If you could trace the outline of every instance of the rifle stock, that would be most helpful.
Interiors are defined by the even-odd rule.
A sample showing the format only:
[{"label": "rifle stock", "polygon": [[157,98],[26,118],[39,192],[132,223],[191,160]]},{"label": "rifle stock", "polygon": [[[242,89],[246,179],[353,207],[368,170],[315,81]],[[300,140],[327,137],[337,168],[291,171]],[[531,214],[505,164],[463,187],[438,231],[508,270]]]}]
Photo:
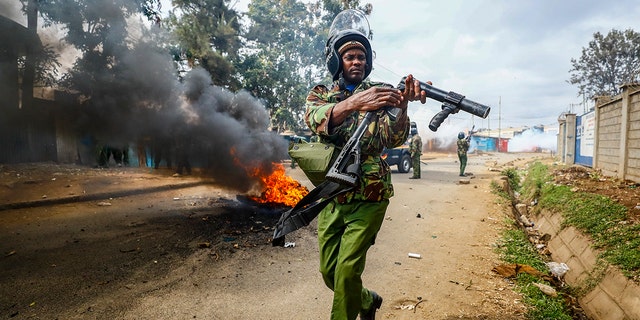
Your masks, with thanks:
[{"label": "rifle stock", "polygon": [[[435,133],[441,124],[449,115],[449,114],[456,113],[461,110],[482,118],[486,118],[490,111],[490,107],[465,98],[465,96],[455,92],[451,91],[448,92],[430,85],[420,81],[420,88],[426,92],[427,97],[443,103],[441,111],[434,116],[430,122],[429,127]],[[403,90],[405,89],[405,81],[406,77],[403,77],[398,85],[398,89]]]},{"label": "rifle stock", "polygon": [[373,112],[367,112],[365,116],[353,134],[342,149],[326,175],[327,180],[352,187],[357,185],[360,174],[360,148],[359,143],[361,138],[375,113]]}]

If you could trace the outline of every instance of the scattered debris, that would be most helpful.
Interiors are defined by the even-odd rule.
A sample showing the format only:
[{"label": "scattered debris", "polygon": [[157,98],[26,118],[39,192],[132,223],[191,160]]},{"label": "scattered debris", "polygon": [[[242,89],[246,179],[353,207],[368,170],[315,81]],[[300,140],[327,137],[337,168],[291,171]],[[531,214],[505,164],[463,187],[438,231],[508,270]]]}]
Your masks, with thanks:
[{"label": "scattered debris", "polygon": [[285,242],[284,247],[287,248],[292,248],[296,246],[295,242]]},{"label": "scattered debris", "polygon": [[512,278],[516,276],[521,273],[526,273],[536,277],[538,277],[548,281],[552,281],[553,280],[550,276],[539,271],[531,266],[523,264],[513,263],[515,264],[504,264],[496,266],[491,270],[502,276],[508,278]]},{"label": "scattered debris", "polygon": [[534,283],[531,284],[537,287],[545,294],[552,297],[557,297],[558,295],[556,290],[552,287],[548,285],[534,282]]},{"label": "scattered debris", "polygon": [[100,202],[96,205],[101,206],[110,206],[113,205],[109,202]]},{"label": "scattered debris", "polygon": [[408,257],[417,259],[421,259],[422,258],[420,254],[416,253],[408,253]]},{"label": "scattered debris", "polygon": [[398,309],[403,310],[413,310],[415,307],[415,305],[411,304],[407,304],[409,305],[400,305],[399,307],[395,307]]},{"label": "scattered debris", "polygon": [[548,262],[544,264],[546,264],[550,271],[554,276],[560,280],[562,280],[563,279],[565,275],[570,269],[567,264],[563,263],[553,262]]}]

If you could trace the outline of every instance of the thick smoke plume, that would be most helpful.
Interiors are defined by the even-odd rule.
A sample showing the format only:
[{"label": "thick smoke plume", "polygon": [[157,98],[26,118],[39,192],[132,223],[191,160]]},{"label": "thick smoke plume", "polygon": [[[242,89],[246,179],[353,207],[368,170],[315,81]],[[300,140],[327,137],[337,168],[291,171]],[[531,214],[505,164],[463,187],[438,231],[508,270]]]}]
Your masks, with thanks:
[{"label": "thick smoke plume", "polygon": [[135,144],[146,144],[155,154],[158,149],[165,159],[172,158],[175,167],[175,158],[185,155],[193,166],[202,169],[219,183],[227,187],[244,192],[249,191],[260,180],[252,174],[257,170],[268,173],[272,172],[272,164],[286,158],[287,143],[278,134],[269,130],[269,116],[264,105],[246,91],[234,93],[212,84],[210,74],[202,68],[195,68],[188,73],[183,82],[178,81],[169,56],[146,45],[142,45],[122,58],[123,71],[115,81],[93,88],[94,95],[81,107],[78,125],[80,131],[91,135],[101,144],[120,146]]},{"label": "thick smoke plume", "polygon": [[533,130],[527,130],[509,140],[508,151],[511,152],[536,152],[546,150],[553,152],[557,152],[557,137],[555,133],[550,133]]},{"label": "thick smoke plume", "polygon": [[[113,62],[108,69],[98,63],[92,70],[89,63],[71,71],[74,86],[80,93],[80,106],[66,111],[68,122],[80,141],[95,146],[106,145],[129,148],[148,155],[160,150],[164,161],[168,158],[173,160],[172,166],[176,167],[176,156],[185,155],[193,167],[201,169],[221,185],[245,193],[258,185],[259,179],[253,175],[258,170],[267,174],[272,172],[272,164],[286,158],[287,142],[275,132],[269,131],[270,120],[265,105],[245,91],[235,93],[212,84],[210,75],[203,68],[195,68],[188,73],[182,82],[178,80],[176,69],[169,53],[157,47],[159,37],[147,36],[147,41],[138,41],[129,37],[126,44],[111,46]],[[82,163],[95,163],[95,158]],[[86,1],[95,5],[103,2]]]}]

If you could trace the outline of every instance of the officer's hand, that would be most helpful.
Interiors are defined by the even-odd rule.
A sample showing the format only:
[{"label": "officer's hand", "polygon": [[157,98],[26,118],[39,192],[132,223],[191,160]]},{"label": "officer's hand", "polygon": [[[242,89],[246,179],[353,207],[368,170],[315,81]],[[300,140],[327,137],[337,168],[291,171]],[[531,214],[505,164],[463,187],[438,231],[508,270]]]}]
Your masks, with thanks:
[{"label": "officer's hand", "polygon": [[374,111],[387,106],[401,107],[404,98],[403,97],[400,90],[394,88],[382,87],[373,87],[358,93],[345,100],[351,105],[353,110],[366,111]]},{"label": "officer's hand", "polygon": [[[420,100],[422,104],[426,103],[426,92],[420,88],[420,84],[419,80],[415,79],[410,73],[405,79],[405,88],[402,93],[403,99],[403,103],[407,105],[409,101],[415,101]],[[432,81],[427,81],[428,85],[432,85]]]}]

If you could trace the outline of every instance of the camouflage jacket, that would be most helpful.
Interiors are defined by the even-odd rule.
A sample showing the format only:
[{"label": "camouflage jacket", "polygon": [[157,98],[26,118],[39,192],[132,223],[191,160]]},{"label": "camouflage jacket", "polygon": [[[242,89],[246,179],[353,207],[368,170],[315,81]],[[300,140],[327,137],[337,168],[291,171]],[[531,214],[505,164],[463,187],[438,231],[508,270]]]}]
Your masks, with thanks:
[{"label": "camouflage jacket", "polygon": [[458,139],[457,142],[457,152],[459,156],[466,156],[469,148],[469,141],[463,138],[464,139]]},{"label": "camouflage jacket", "polygon": [[[400,117],[396,120],[392,119],[385,110],[379,110],[360,140],[361,155],[361,174],[359,185],[352,191],[342,195],[337,199],[342,203],[346,203],[352,200],[379,201],[391,198],[394,192],[391,180],[390,168],[386,162],[382,160],[380,156],[384,148],[393,148],[399,146],[407,139],[410,123],[408,117]],[[307,96],[305,120],[309,128],[318,135],[321,141],[335,144],[340,149],[356,129],[358,124],[364,117],[365,112],[354,112],[341,124],[332,128],[329,124],[333,107],[339,102],[345,100],[353,94],[363,91],[374,86],[391,86],[387,84],[365,81],[356,87],[352,93],[346,89],[341,89],[336,80],[330,89],[323,85],[316,85]]]},{"label": "camouflage jacket", "polygon": [[417,134],[416,134],[411,137],[411,139],[409,147],[409,151],[412,157],[419,156],[422,154],[422,142],[421,137]]}]

